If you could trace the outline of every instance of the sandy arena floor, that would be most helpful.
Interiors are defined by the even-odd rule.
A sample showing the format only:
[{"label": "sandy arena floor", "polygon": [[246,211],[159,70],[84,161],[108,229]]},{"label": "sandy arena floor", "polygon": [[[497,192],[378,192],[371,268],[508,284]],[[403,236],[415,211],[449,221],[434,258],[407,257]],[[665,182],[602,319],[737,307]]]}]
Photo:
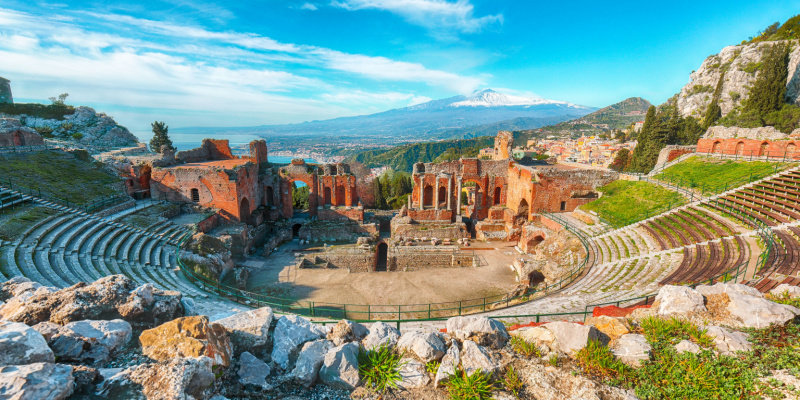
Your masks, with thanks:
[{"label": "sandy arena floor", "polygon": [[248,261],[247,266],[262,268],[250,275],[251,290],[258,291],[259,287],[266,287],[274,294],[306,301],[372,305],[395,304],[420,304],[472,299],[508,293],[516,287],[515,275],[509,267],[517,253],[512,242],[478,243],[467,249],[479,249],[475,252],[481,259],[483,266],[462,268],[441,268],[403,272],[351,273],[347,270],[335,269],[299,269],[294,266],[295,260],[292,250],[300,248],[296,241],[282,246],[268,258]]}]

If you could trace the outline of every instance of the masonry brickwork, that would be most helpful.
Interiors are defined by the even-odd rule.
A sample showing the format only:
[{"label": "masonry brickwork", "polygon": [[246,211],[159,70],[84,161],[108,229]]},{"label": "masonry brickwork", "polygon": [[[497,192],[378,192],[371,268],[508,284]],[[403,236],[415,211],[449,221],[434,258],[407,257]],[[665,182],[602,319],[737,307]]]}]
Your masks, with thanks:
[{"label": "masonry brickwork", "polygon": [[742,138],[702,138],[698,140],[697,149],[697,153],[709,153],[727,155],[733,155],[745,157],[757,157],[784,158],[788,160],[800,160],[800,149],[797,148],[800,143],[800,138],[794,139],[794,138],[783,140],[761,140]]}]

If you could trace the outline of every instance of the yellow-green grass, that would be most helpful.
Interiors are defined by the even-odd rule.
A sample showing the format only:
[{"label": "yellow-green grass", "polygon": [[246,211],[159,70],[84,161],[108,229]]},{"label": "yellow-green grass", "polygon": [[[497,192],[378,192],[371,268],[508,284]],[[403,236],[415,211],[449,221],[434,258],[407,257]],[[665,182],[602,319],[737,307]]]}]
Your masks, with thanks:
[{"label": "yellow-green grass", "polygon": [[637,222],[655,214],[684,204],[685,200],[680,194],[651,183],[640,181],[636,182],[632,181],[618,180],[597,189],[604,194],[600,198],[581,207],[585,211],[594,211],[601,218],[616,226],[622,226]]},{"label": "yellow-green grass", "polygon": [[88,204],[98,200],[125,194],[123,188],[120,177],[105,169],[101,163],[92,161],[90,157],[87,161],[79,159],[74,155],[60,150],[46,150],[48,151],[5,154],[0,155],[0,184],[7,185],[9,180],[14,184],[33,190],[38,193],[80,205]]},{"label": "yellow-green grass", "polygon": [[699,157],[695,156],[687,159],[666,169],[653,178],[660,180],[672,182],[681,186],[701,190],[712,193],[717,193],[732,188],[747,183],[751,176],[755,178],[762,178],[776,171],[776,165],[780,168],[781,164],[760,161],[748,162]]},{"label": "yellow-green grass", "polygon": [[29,227],[46,218],[49,216],[56,215],[57,211],[48,207],[38,206],[28,204],[0,214],[0,239],[9,241],[13,241],[21,237],[22,233],[26,231]]}]

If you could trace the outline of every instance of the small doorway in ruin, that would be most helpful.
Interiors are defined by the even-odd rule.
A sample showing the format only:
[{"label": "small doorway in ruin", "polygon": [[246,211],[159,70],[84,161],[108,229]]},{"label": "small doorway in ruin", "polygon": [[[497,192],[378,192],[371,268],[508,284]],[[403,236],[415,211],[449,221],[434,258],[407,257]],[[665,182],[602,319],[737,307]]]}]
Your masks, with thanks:
[{"label": "small doorway in ruin", "polygon": [[560,211],[566,211],[567,207],[567,205],[566,201],[561,201],[560,206]]},{"label": "small doorway in ruin", "polygon": [[501,204],[501,189],[500,187],[496,187],[494,191],[494,205],[498,205]]},{"label": "small doorway in ruin", "polygon": [[299,238],[299,233],[301,226],[301,224],[295,224],[292,228],[292,232],[293,238]]},{"label": "small doorway in ruin", "polygon": [[324,201],[324,205],[326,206],[330,206],[331,204],[331,188],[329,187],[325,187],[323,193]]},{"label": "small doorway in ruin", "polygon": [[274,191],[272,187],[267,185],[266,190],[265,196],[266,198],[265,205],[270,207],[274,206]]},{"label": "small doorway in ruin", "polygon": [[243,198],[240,205],[240,221],[244,223],[249,223],[250,215],[250,204],[248,199],[247,198]]},{"label": "small doorway in ruin", "polygon": [[533,271],[528,274],[528,284],[530,287],[534,287],[541,283],[545,281],[545,277],[541,271],[535,270],[537,271]]},{"label": "small doorway in ruin", "polygon": [[192,190],[191,188],[191,201],[195,203],[199,203],[200,199],[199,191],[197,188],[193,188]]},{"label": "small doorway in ruin", "polygon": [[439,207],[446,207],[447,201],[447,189],[443,186],[439,188],[438,195],[438,202]]},{"label": "small doorway in ruin", "polygon": [[434,190],[432,186],[429,185],[424,187],[423,194],[423,206],[433,206],[433,190]]},{"label": "small doorway in ruin", "polygon": [[375,271],[387,271],[388,259],[388,246],[385,242],[381,242],[377,247],[377,255],[376,266]]}]

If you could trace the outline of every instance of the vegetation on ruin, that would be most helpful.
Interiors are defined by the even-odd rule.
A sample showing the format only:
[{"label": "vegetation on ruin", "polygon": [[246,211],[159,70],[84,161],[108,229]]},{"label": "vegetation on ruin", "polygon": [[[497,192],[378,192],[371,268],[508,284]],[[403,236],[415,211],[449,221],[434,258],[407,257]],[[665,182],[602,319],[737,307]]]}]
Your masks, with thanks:
[{"label": "vegetation on ruin", "polygon": [[366,387],[373,388],[379,392],[383,392],[388,388],[394,388],[401,379],[400,370],[403,366],[401,362],[402,354],[394,352],[392,347],[384,344],[373,350],[367,350],[360,348],[357,356],[359,367],[359,373]]},{"label": "vegetation on ruin", "polygon": [[304,186],[298,187],[294,182],[292,183],[293,187],[292,194],[293,208],[296,210],[309,210],[309,198],[310,192],[308,186]]},{"label": "vegetation on ruin", "polygon": [[533,343],[528,342],[521,338],[514,335],[509,342],[512,349],[515,352],[526,358],[536,357],[540,357],[541,355],[537,345]]},{"label": "vegetation on ruin", "polygon": [[678,193],[654,184],[642,181],[633,182],[633,181],[618,180],[597,189],[604,194],[600,198],[580,207],[586,211],[594,211],[601,218],[615,225],[625,225],[645,219],[649,215],[660,210],[665,210],[669,207],[676,207],[685,203],[685,199]]},{"label": "vegetation on ruin", "polygon": [[158,152],[160,153],[163,146],[166,146],[173,151],[177,150],[173,145],[173,143],[169,137],[168,132],[168,126],[162,121],[156,121],[151,124],[152,128],[153,136],[150,141],[150,147],[151,151]]},{"label": "vegetation on ruin", "polygon": [[775,163],[753,161],[755,162],[738,162],[731,160],[723,160],[694,156],[680,162],[666,169],[653,177],[656,179],[671,182],[693,188],[703,189],[707,192],[722,192],[726,186],[741,184],[752,176],[756,177],[768,175],[775,170]]},{"label": "vegetation on ruin", "polygon": [[492,398],[491,394],[494,387],[490,374],[484,373],[479,369],[471,374],[467,374],[461,367],[458,367],[453,375],[450,375],[449,381],[445,384],[451,400],[487,400]]},{"label": "vegetation on ruin", "polygon": [[0,239],[9,241],[13,241],[17,239],[29,228],[38,222],[50,216],[58,214],[57,210],[47,207],[31,205],[27,205],[22,207],[6,211],[0,215]]},{"label": "vegetation on ruin", "polygon": [[800,14],[789,19],[783,24],[776,22],[772,24],[746,41],[741,44],[783,40],[800,39]]},{"label": "vegetation on ruin", "polygon": [[[634,390],[637,397],[644,400],[657,399],[740,399],[784,398],[782,391],[796,393],[798,388],[786,387],[774,380],[767,379],[774,370],[786,370],[795,375],[800,369],[800,326],[796,323],[756,330],[747,330],[754,350],[733,355],[723,355],[711,350],[712,341],[702,329],[687,321],[676,319],[663,319],[653,317],[642,320],[635,331],[644,335],[652,347],[651,359],[642,363],[640,368],[632,368],[617,360],[608,348],[598,341],[592,341],[576,355],[578,365],[584,373],[612,385]],[[678,353],[673,346],[683,339],[691,340],[701,346],[701,351],[696,354],[690,352]]]},{"label": "vegetation on ruin", "polygon": [[515,369],[513,365],[509,365],[506,370],[503,376],[502,382],[503,386],[508,392],[512,393],[515,398],[519,398],[519,394],[523,387],[524,383]]},{"label": "vegetation on ruin", "polygon": [[675,102],[675,97],[658,108],[652,106],[648,109],[642,129],[638,136],[638,143],[632,154],[627,171],[645,173],[650,171],[656,163],[659,152],[667,145],[684,145],[695,144],[705,131],[698,120],[693,117],[680,117]]},{"label": "vegetation on ruin", "polygon": [[376,208],[381,209],[399,209],[407,203],[407,198],[413,191],[413,184],[410,173],[404,172],[400,172],[389,170],[373,181],[373,187],[375,198]]},{"label": "vegetation on ruin", "polygon": [[46,105],[34,103],[16,103],[12,104],[0,103],[0,113],[11,115],[25,115],[32,118],[36,118],[62,120],[67,116],[75,113],[74,107],[67,105]]},{"label": "vegetation on ruin", "polygon": [[408,144],[388,149],[370,150],[361,152],[348,158],[345,162],[357,161],[369,167],[387,166],[396,171],[411,172],[414,164],[420,162],[432,162],[444,153],[449,153],[446,157],[451,158],[465,154],[477,153],[480,149],[493,146],[495,136],[488,136],[470,139]]},{"label": "vegetation on ruin", "polygon": [[80,205],[85,205],[95,201],[125,194],[119,177],[110,171],[100,162],[80,160],[73,154],[59,150],[49,150],[36,152],[4,154],[0,155],[0,182],[5,185],[10,181],[16,186],[21,186],[54,198],[65,200]]}]

